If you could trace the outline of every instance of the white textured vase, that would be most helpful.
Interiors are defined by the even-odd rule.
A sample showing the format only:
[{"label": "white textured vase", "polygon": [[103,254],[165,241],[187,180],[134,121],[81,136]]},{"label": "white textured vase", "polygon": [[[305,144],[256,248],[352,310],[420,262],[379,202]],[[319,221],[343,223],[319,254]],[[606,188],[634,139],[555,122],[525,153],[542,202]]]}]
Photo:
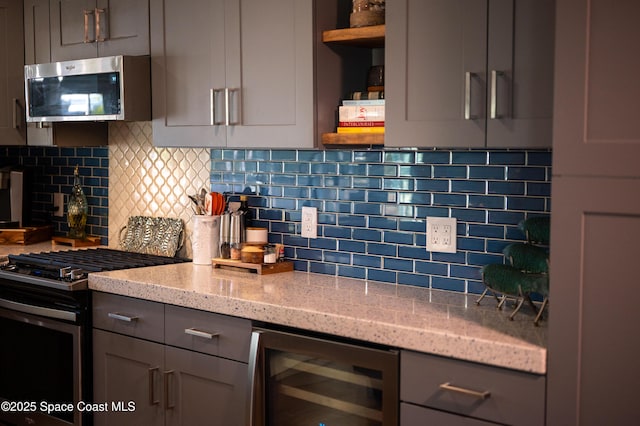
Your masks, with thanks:
[{"label": "white textured vase", "polygon": [[221,216],[195,215],[192,218],[193,228],[192,239],[193,264],[211,265],[212,259],[219,256],[220,217]]}]

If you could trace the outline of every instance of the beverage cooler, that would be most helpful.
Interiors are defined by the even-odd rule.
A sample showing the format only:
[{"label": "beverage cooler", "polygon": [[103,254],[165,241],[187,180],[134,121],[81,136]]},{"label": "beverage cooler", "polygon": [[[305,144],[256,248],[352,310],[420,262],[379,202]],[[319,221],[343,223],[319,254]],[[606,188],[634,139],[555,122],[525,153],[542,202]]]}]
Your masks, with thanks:
[{"label": "beverage cooler", "polygon": [[255,329],[252,336],[250,367],[252,389],[250,398],[252,426],[274,425],[281,426],[335,426],[339,425],[362,426],[398,425],[398,351],[360,345],[349,342],[340,342],[323,338],[305,336],[288,332]]}]

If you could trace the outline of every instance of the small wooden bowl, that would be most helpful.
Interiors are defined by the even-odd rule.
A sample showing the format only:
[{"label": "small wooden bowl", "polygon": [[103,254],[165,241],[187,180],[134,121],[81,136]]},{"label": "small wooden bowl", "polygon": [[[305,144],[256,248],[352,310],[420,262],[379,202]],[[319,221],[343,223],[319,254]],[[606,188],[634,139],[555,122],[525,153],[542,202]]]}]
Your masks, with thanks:
[{"label": "small wooden bowl", "polygon": [[241,261],[245,263],[262,264],[264,261],[264,250],[261,246],[253,245],[245,245],[242,249],[240,254],[241,256]]}]

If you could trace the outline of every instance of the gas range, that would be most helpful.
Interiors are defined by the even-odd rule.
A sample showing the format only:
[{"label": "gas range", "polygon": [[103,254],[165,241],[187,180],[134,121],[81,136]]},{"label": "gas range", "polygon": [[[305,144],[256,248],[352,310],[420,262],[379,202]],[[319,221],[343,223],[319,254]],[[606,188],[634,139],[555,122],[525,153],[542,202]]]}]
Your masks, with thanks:
[{"label": "gas range", "polygon": [[190,260],[182,258],[160,256],[151,254],[130,252],[105,248],[90,248],[86,249],[57,251],[8,255],[8,262],[0,266],[0,278],[54,289],[71,291],[87,289],[88,281],[88,273],[95,272],[135,268],[180,263]]}]

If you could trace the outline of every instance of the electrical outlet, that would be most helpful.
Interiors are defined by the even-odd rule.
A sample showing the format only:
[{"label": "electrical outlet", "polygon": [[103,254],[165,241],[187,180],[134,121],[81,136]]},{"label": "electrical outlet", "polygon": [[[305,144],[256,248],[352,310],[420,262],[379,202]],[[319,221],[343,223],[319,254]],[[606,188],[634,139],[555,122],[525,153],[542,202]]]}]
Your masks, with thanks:
[{"label": "electrical outlet", "polygon": [[60,217],[64,216],[64,194],[62,193],[54,193],[53,201],[54,215],[55,216]]},{"label": "electrical outlet", "polygon": [[302,237],[311,238],[317,238],[317,207],[302,207],[302,214],[301,235]]},{"label": "electrical outlet", "polygon": [[457,237],[456,238],[457,218],[427,217],[427,229],[426,233],[427,245],[426,250],[432,252],[455,253],[457,247],[456,243]]}]

